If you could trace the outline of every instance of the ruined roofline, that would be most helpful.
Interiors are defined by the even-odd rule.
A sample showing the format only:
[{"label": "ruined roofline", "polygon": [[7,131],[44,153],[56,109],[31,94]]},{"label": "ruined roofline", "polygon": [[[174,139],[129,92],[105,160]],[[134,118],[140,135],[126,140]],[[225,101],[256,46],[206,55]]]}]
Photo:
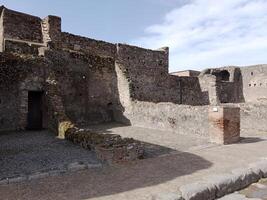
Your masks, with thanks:
[{"label": "ruined roofline", "polygon": [[185,72],[189,72],[187,71],[194,72],[201,72],[196,70],[192,70],[188,69],[190,70],[185,70],[177,71],[169,72],[172,73]]},{"label": "ruined roofline", "polygon": [[[126,45],[130,47],[153,51],[158,52],[168,52],[169,48],[167,47],[162,47],[158,49],[150,49],[142,47],[140,47],[128,44],[118,43],[113,43],[109,42],[99,39],[95,39],[85,36],[77,35],[72,33],[66,32],[65,32],[60,29],[58,41],[53,40],[54,39],[50,37],[52,39],[52,41],[56,42],[60,41],[61,43],[61,38],[65,36],[68,37],[68,36],[72,37],[77,38],[77,40],[81,39],[82,40],[90,40],[97,43],[104,43],[107,45],[114,45],[115,49],[117,45]],[[14,13],[22,16],[22,19],[21,19],[23,22],[23,16],[25,16],[25,18],[29,17],[37,19],[43,22],[48,18],[59,18],[60,20],[61,21],[61,17],[54,15],[49,15],[43,18],[43,19],[37,16],[21,12],[7,8],[4,6],[2,6],[3,10],[7,9],[7,12],[12,13]],[[11,21],[14,19],[10,20]],[[61,23],[60,21],[60,25]],[[17,39],[16,37],[15,39]],[[29,42],[31,42],[30,40]],[[29,28],[30,30],[30,27]]]},{"label": "ruined roofline", "polygon": [[18,11],[11,9],[8,8],[3,5],[0,7],[3,7],[3,10],[11,11],[12,12],[27,16],[37,18],[41,20],[42,20],[42,18],[38,16],[26,13]]},{"label": "ruined roofline", "polygon": [[256,64],[254,65],[228,65],[224,66],[212,67],[206,68],[201,71],[201,72],[206,70],[213,69],[225,69],[229,68],[227,69],[234,68],[246,68],[261,67],[267,67],[267,64]]},{"label": "ruined roofline", "polygon": [[147,48],[134,45],[125,43],[116,43],[114,44],[118,47],[121,46],[125,46],[133,48],[140,49],[145,51],[145,50],[156,52],[169,52],[169,47],[163,47],[156,49],[151,49]]}]

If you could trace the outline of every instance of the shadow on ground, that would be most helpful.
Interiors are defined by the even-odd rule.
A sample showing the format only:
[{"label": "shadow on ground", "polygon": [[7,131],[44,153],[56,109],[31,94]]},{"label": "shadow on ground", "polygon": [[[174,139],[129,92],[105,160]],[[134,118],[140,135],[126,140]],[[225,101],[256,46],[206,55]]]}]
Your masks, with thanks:
[{"label": "shadow on ground", "polygon": [[241,144],[254,143],[265,141],[266,140],[258,137],[241,137],[239,143],[237,144]]},{"label": "shadow on ground", "polygon": [[160,184],[170,181],[176,178],[194,173],[200,170],[211,168],[212,163],[198,156],[191,153],[178,151],[167,147],[145,143],[146,151],[146,159],[140,160],[134,162],[112,166],[106,166],[100,169],[91,169],[61,176],[50,177],[29,182],[5,186],[0,186],[0,194],[7,199],[74,199],[79,200],[105,196],[124,192]]}]

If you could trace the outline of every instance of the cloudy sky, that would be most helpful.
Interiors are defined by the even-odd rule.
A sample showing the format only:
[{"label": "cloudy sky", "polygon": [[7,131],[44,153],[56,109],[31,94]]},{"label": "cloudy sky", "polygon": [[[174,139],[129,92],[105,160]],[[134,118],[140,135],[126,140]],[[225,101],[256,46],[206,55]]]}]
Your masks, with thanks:
[{"label": "cloudy sky", "polygon": [[128,43],[148,48],[156,49],[163,46],[170,46],[170,71],[190,69],[199,69],[227,65],[245,65],[267,63],[267,0],[158,0],[52,0],[41,1],[31,0],[0,0],[7,7],[43,17],[49,14],[60,15],[63,21],[63,30],[69,32],[98,39],[114,42]]}]

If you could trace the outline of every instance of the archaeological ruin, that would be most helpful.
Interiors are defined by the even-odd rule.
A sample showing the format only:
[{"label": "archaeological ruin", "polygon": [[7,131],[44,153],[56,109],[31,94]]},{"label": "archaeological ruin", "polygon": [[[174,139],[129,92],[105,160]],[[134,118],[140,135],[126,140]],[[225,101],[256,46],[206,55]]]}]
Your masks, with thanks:
[{"label": "archaeological ruin", "polygon": [[[200,72],[192,71],[170,74],[168,68],[169,49],[165,47],[155,50],[146,49],[125,44],[114,44],[62,32],[61,27],[61,18],[56,16],[48,16],[44,19],[8,9],[2,6],[0,12],[0,130],[29,130],[47,129],[52,130],[60,137],[69,139],[90,149],[95,148],[100,144],[104,147],[115,145],[122,147],[118,152],[120,159],[132,155],[130,159],[142,157],[142,148],[138,142],[133,140],[114,135],[103,136],[95,135],[86,136],[86,131],[80,128],[90,125],[114,121],[133,126],[172,131],[177,133],[194,135],[198,137],[209,138],[209,110],[214,106],[231,112],[231,107],[236,114],[236,107],[240,108],[240,123],[234,124],[234,132],[253,130],[259,132],[267,131],[267,123],[265,123],[267,115],[267,65],[262,65],[243,67],[231,66],[207,69]],[[220,126],[224,129],[229,119],[222,118]]]}]

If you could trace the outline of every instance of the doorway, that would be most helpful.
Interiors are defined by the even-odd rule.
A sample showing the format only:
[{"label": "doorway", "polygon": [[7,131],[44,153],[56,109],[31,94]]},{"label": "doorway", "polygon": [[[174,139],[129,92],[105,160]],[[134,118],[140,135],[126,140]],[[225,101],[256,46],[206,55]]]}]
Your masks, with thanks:
[{"label": "doorway", "polygon": [[27,125],[27,129],[32,130],[41,130],[43,127],[42,120],[43,122],[42,104],[43,104],[42,100],[43,92],[41,91],[29,91],[28,94],[28,116]]}]

